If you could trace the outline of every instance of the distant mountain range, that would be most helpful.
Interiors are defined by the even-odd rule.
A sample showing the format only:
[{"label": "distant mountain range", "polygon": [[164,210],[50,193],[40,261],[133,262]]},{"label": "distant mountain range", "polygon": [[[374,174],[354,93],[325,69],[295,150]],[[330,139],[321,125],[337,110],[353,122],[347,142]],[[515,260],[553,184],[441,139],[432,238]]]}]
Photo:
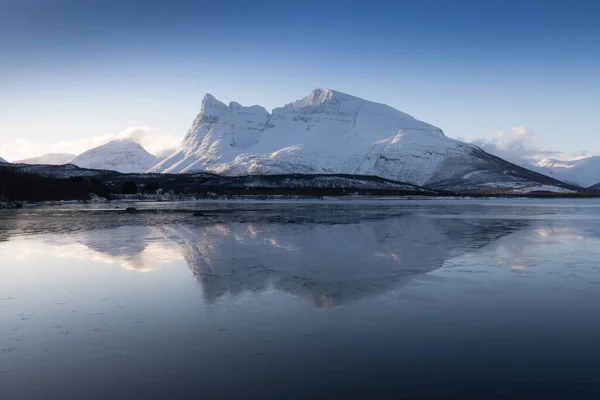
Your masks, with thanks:
[{"label": "distant mountain range", "polygon": [[123,173],[143,173],[155,165],[167,156],[174,152],[174,150],[166,150],[161,153],[162,157],[158,157],[149,153],[139,144],[131,140],[124,139],[122,140],[115,140],[108,143],[91,149],[77,156],[77,155],[66,153],[49,153],[36,157],[15,161],[12,164],[43,165],[59,165],[72,164],[82,168],[104,170],[111,170]]},{"label": "distant mountain range", "polygon": [[150,153],[133,140],[116,140],[89,150],[75,157],[68,154],[50,154],[17,162],[24,164],[72,164],[85,169],[113,170],[123,173],[176,173],[207,172],[227,176],[277,175],[298,174],[310,175],[343,174],[354,176],[372,176],[438,190],[519,193],[538,190],[562,192],[573,190],[600,182],[600,157],[568,162],[552,160],[524,168],[485,152],[479,147],[446,137],[441,129],[388,106],[327,89],[316,89],[306,97],[269,112],[261,106],[243,106],[235,102],[226,105],[209,94],[205,95],[200,111],[184,138],[181,149],[162,159]]},{"label": "distant mountain range", "polygon": [[56,165],[61,165],[69,163],[77,155],[66,153],[50,153],[39,156],[16,161],[13,163],[18,164],[33,164]]},{"label": "distant mountain range", "polygon": [[582,159],[569,161],[563,161],[550,159],[541,161],[535,165],[528,167],[535,171],[557,179],[566,182],[584,187],[590,186],[600,182],[600,156],[595,156]]}]

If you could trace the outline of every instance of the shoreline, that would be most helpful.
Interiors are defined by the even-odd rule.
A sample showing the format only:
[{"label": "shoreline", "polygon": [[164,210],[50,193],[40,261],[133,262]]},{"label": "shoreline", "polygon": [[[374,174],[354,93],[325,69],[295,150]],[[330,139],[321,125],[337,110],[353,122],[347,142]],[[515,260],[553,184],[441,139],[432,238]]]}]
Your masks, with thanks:
[{"label": "shoreline", "polygon": [[478,202],[514,201],[518,202],[536,200],[549,200],[553,201],[560,200],[593,200],[600,199],[600,196],[491,196],[348,196],[300,197],[278,196],[240,196],[193,199],[192,198],[171,200],[163,200],[147,198],[143,199],[123,199],[101,200],[67,200],[32,202],[19,202],[20,207],[6,207],[6,203],[0,203],[0,210],[12,210],[22,208],[30,208],[67,205],[88,206],[146,204],[157,204],[190,206],[196,204],[225,203],[300,203],[309,204],[313,203],[320,204],[328,203],[332,204],[339,203],[413,203],[427,202],[436,203],[455,202],[459,203]]}]

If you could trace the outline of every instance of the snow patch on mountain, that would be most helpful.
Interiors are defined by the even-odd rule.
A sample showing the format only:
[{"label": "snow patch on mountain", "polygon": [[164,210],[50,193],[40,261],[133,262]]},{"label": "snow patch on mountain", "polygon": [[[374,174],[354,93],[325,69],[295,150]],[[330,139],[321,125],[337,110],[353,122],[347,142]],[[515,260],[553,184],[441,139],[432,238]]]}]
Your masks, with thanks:
[{"label": "snow patch on mountain", "polygon": [[6,163],[4,164],[9,163],[7,161],[0,157],[0,163]]},{"label": "snow patch on mountain", "polygon": [[155,156],[146,151],[140,144],[128,139],[115,140],[108,143],[91,149],[72,159],[70,163],[82,168],[117,171],[124,173],[137,173],[144,172],[156,165],[160,160]]},{"label": "snow patch on mountain", "polygon": [[50,153],[39,156],[16,161],[13,163],[20,164],[32,164],[55,165],[63,165],[69,163],[77,155],[66,153]]}]

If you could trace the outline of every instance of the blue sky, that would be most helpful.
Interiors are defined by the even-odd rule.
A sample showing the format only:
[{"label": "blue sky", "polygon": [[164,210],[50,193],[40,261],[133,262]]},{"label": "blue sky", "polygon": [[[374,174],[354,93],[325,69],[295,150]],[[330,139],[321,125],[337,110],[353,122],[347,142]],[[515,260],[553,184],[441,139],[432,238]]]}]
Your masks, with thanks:
[{"label": "blue sky", "polygon": [[80,151],[111,138],[137,131],[144,145],[154,151],[171,145],[181,139],[198,111],[204,93],[209,92],[221,100],[263,105],[269,109],[304,96],[317,87],[326,87],[387,104],[441,127],[448,136],[473,141],[516,157],[571,155],[587,152],[600,155],[598,106],[600,102],[600,4],[595,1],[494,1],[448,0],[343,2],[339,1],[190,1],[0,0],[0,156],[12,160],[51,151]]}]

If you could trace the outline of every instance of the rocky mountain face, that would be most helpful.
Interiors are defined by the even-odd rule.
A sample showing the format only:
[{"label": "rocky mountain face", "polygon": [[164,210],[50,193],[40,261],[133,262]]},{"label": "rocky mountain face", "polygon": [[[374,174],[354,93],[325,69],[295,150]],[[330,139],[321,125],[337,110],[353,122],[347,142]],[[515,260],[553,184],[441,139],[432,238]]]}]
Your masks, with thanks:
[{"label": "rocky mountain face", "polygon": [[301,173],[306,174],[338,174],[371,175],[421,186],[451,190],[528,189],[569,186],[557,180],[523,168],[491,155],[477,147],[446,137],[441,129],[388,106],[327,89],[317,89],[304,98],[268,112],[265,108],[258,106],[245,107],[234,101],[226,105],[208,94],[204,97],[200,111],[184,139],[182,149],[151,168],[149,172],[183,173],[201,171],[233,176]]}]

